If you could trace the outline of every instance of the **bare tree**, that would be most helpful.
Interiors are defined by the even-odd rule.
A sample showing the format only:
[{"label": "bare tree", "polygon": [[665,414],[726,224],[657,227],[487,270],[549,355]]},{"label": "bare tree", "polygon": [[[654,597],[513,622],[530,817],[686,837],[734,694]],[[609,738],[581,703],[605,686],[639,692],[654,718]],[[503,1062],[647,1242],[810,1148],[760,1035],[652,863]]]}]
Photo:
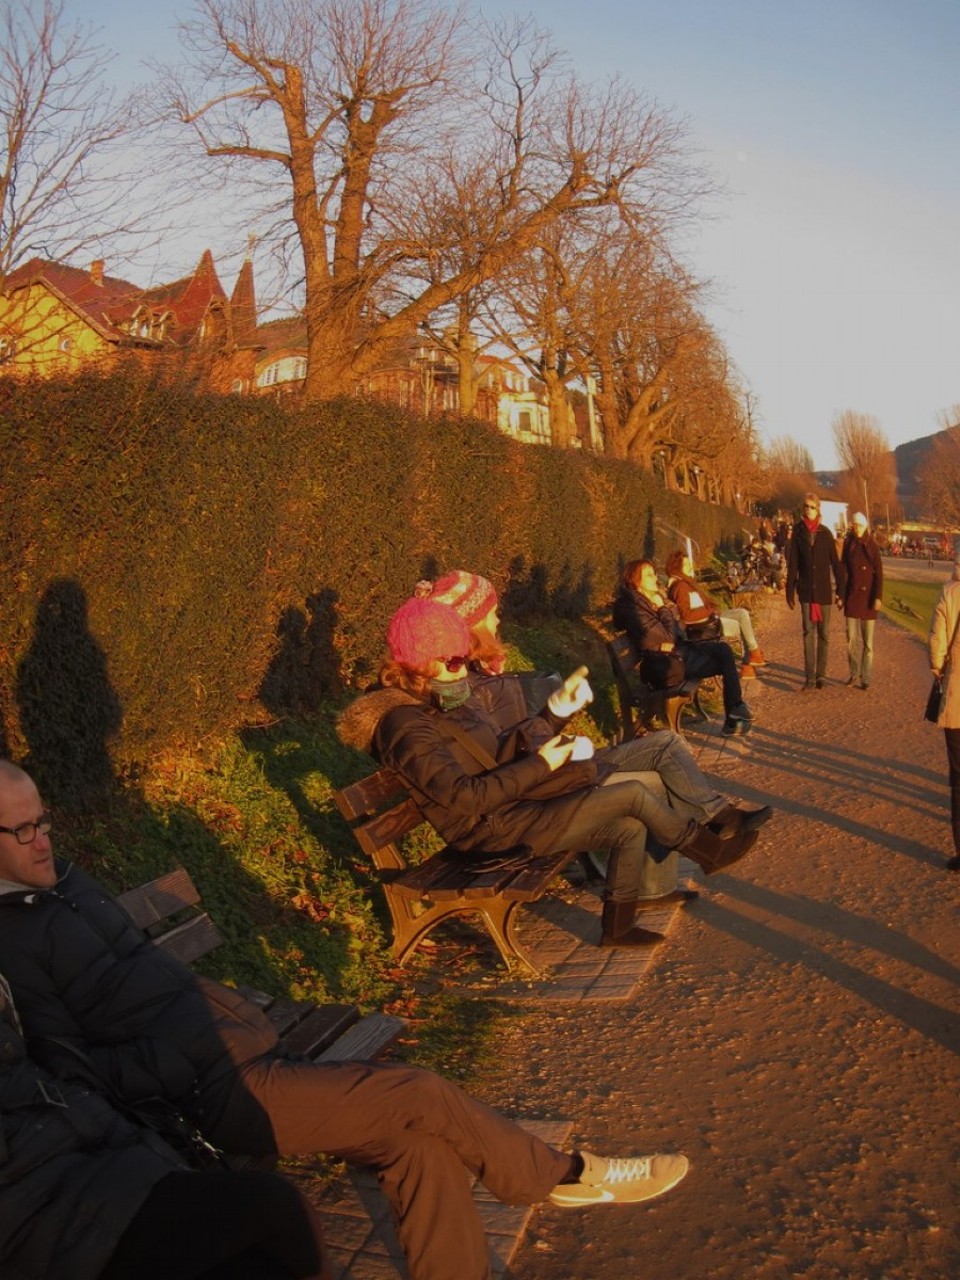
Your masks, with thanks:
[{"label": "bare tree", "polygon": [[960,527],[960,405],[956,405],[942,416],[943,427],[933,439],[930,452],[919,468],[918,477],[921,495],[930,516],[937,523],[945,526]]},{"label": "bare tree", "polygon": [[848,410],[835,416],[832,426],[838,456],[850,479],[848,502],[855,507],[862,501],[865,514],[870,517],[871,504],[877,509],[896,500],[896,470],[893,455],[887,439],[875,418]]},{"label": "bare tree", "polygon": [[592,93],[563,73],[539,34],[523,24],[482,30],[432,0],[199,0],[199,20],[183,28],[188,70],[168,77],[168,97],[177,116],[192,127],[207,158],[267,174],[274,198],[281,178],[283,205],[272,204],[277,226],[292,221],[302,274],[308,341],[307,395],[318,397],[347,392],[390,344],[412,332],[431,315],[494,277],[560,217],[603,205],[668,208],[684,204],[694,183],[681,162],[682,127],[617,83]]},{"label": "bare tree", "polygon": [[6,0],[0,20],[0,111],[3,117],[4,149],[0,159],[0,284],[17,265],[34,256],[64,261],[95,248],[101,254],[106,239],[116,246],[123,235],[140,231],[124,217],[118,219],[117,210],[124,208],[122,181],[114,146],[126,135],[128,112],[120,109],[102,82],[103,51],[85,28],[66,24],[63,0]]},{"label": "bare tree", "polygon": [[788,435],[773,440],[766,452],[765,461],[766,478],[765,485],[767,495],[776,508],[793,510],[799,507],[803,493],[814,489],[814,462],[809,449]]}]

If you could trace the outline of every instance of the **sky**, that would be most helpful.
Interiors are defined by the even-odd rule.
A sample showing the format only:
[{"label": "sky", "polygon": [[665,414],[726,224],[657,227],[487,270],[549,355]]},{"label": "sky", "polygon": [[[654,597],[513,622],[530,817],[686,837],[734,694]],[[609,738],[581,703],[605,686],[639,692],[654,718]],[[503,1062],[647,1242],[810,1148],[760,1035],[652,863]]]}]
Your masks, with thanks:
[{"label": "sky", "polygon": [[[960,403],[960,12],[960,0],[580,0],[532,0],[521,6],[492,0],[483,11],[530,13],[554,38],[583,77],[597,81],[616,74],[686,122],[688,145],[722,189],[683,248],[694,274],[712,283],[706,310],[753,399],[762,442],[787,435],[809,447],[817,469],[835,468],[832,422],[845,409],[873,416],[893,446],[939,430],[944,414]],[[146,79],[146,59],[177,60],[176,21],[191,10],[182,0],[138,0],[121,8],[112,0],[67,0],[67,13],[100,29],[100,41],[116,52],[105,73],[119,83]],[[200,229],[196,247],[219,251],[214,238]]]}]

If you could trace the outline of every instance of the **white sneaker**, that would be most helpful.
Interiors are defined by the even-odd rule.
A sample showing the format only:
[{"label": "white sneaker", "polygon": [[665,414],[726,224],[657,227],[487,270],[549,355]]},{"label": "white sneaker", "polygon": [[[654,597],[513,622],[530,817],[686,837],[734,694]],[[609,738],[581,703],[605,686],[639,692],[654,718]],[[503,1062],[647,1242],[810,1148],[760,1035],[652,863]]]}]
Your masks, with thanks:
[{"label": "white sneaker", "polygon": [[577,1183],[555,1185],[548,1198],[554,1205],[571,1208],[608,1203],[635,1203],[659,1196],[673,1187],[686,1175],[690,1164],[684,1155],[658,1155],[630,1158],[604,1158],[585,1151],[579,1151],[584,1167]]}]

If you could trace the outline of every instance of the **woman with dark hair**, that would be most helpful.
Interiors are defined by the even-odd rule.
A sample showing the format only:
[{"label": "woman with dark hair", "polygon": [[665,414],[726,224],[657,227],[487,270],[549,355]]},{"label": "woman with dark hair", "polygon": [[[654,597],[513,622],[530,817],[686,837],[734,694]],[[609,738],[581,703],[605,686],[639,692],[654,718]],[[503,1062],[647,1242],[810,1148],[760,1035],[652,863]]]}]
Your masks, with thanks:
[{"label": "woman with dark hair", "polygon": [[[647,851],[647,830],[656,842],[661,862],[678,849],[709,873],[738,861],[753,845],[757,833],[744,825],[748,815],[731,807],[717,793],[707,794],[712,813],[692,803],[672,808],[619,763],[630,744],[596,753],[589,739],[562,732],[568,719],[593,698],[582,667],[569,676],[541,713],[506,729],[473,692],[467,670],[470,633],[465,621],[450,607],[428,599],[409,599],[392,618],[387,635],[390,657],[381,670],[382,690],[360,699],[339,722],[344,740],[367,749],[401,776],[426,817],[446,841],[467,857],[534,857],[567,849],[609,849],[600,946],[651,946],[663,941],[663,935],[634,925],[641,898],[664,898],[659,890],[650,891],[647,876],[656,876],[657,855]],[[694,812],[718,825],[715,830],[691,816]]]},{"label": "woman with dark hair", "polygon": [[627,562],[613,610],[613,622],[617,628],[626,632],[640,655],[640,668],[643,679],[656,688],[668,688],[680,684],[685,678],[700,679],[719,675],[722,680],[725,721],[721,732],[726,736],[743,735],[749,731],[752,714],[743,698],[736,660],[730,647],[722,641],[689,642],[684,637],[677,610],[661,593],[654,564],[645,558]]}]

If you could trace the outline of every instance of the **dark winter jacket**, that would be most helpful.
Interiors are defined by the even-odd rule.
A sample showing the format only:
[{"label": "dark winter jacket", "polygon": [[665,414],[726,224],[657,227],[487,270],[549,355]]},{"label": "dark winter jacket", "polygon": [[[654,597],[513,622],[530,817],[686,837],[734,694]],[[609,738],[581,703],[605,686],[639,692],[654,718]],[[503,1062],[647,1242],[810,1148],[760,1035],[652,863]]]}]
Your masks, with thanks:
[{"label": "dark winter jacket", "polygon": [[0,995],[3,1011],[0,1015],[0,1274],[6,1280],[95,1280],[111,1257],[119,1240],[156,1183],[182,1166],[177,1157],[150,1133],[133,1126],[97,1094],[77,1084],[57,1080],[29,1058],[8,1002]]},{"label": "dark winter jacket", "polygon": [[663,644],[676,644],[682,637],[678,614],[675,607],[669,603],[658,607],[642,593],[624,583],[620,588],[613,607],[613,622],[618,629],[626,632],[638,652],[660,652]]},{"label": "dark winter jacket", "polygon": [[[84,1052],[118,1097],[132,1102],[159,1095],[174,1101],[204,1128],[234,1087],[240,1066],[277,1048],[276,1030],[260,1010],[231,990],[192,973],[185,965],[150,943],[111,896],[76,866],[57,860],[60,877],[54,890],[5,888],[0,897],[0,966],[13,990],[32,1058],[61,1076],[76,1069],[75,1056],[55,1042],[59,1040]],[[219,1144],[238,1151],[229,1134],[210,1133]]]},{"label": "dark winter jacket", "polygon": [[876,619],[875,601],[882,601],[882,559],[878,545],[870,532],[865,532],[862,537],[858,537],[851,531],[845,537],[841,555],[841,562],[845,575],[844,613],[850,619]]},{"label": "dark winter jacket", "polygon": [[[425,701],[391,688],[363,696],[338,721],[340,736],[347,744],[366,750],[399,774],[431,824],[449,844],[466,853],[500,852],[525,846],[535,853],[557,848],[563,832],[601,773],[594,761],[570,762],[553,773],[536,751],[539,745],[557,732],[562,721],[534,717],[502,730],[501,723],[510,716],[492,684],[455,711],[438,712]],[[451,727],[471,740],[477,755],[451,732]],[[540,787],[551,791],[549,798],[537,798]]]},{"label": "dark winter jacket", "polygon": [[[789,550],[785,593],[788,605],[792,607],[796,598],[802,603],[816,602],[822,606],[832,604],[835,596],[843,597],[845,575],[838,558],[834,537],[821,522],[812,536],[805,522],[801,518],[794,526]],[[831,574],[835,585],[831,586]]]}]

